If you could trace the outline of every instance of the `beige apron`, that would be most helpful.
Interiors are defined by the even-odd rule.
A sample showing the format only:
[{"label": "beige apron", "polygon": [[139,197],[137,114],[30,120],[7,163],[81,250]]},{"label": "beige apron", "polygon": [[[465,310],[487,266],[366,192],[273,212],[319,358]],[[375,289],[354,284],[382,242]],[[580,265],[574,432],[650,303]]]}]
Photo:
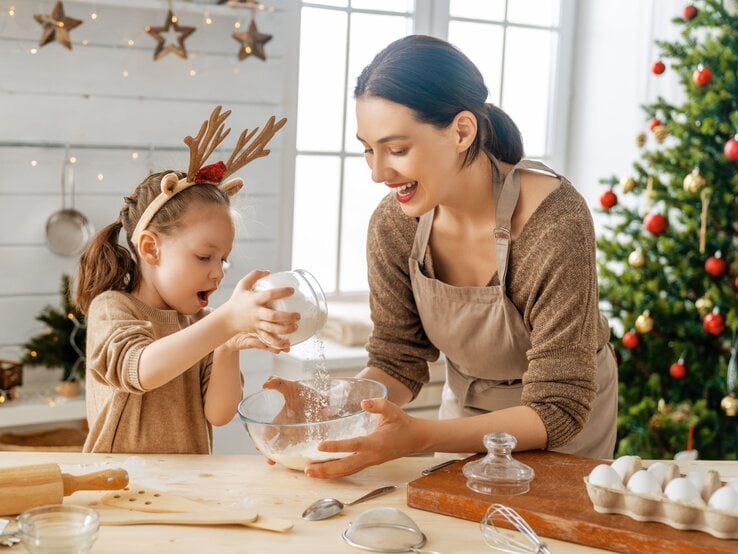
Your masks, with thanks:
[{"label": "beige apron", "polygon": [[[560,176],[541,163],[527,160],[518,163],[503,180],[497,161],[491,157],[493,163],[496,226],[494,230],[499,285],[489,285],[485,287],[454,287],[425,274],[421,271],[430,236],[434,211],[424,214],[420,219],[409,261],[409,267],[415,300],[426,336],[446,357],[446,381],[443,391],[439,418],[446,419],[482,414],[521,404],[522,377],[528,367],[527,352],[531,347],[530,334],[521,315],[506,293],[506,277],[511,241],[511,220],[520,192],[519,173],[521,169],[532,169]],[[588,421],[580,433],[569,443],[557,451],[598,458],[612,458],[616,439],[617,393],[617,366],[612,348],[607,344],[597,352],[598,371],[597,376],[598,392]]]}]

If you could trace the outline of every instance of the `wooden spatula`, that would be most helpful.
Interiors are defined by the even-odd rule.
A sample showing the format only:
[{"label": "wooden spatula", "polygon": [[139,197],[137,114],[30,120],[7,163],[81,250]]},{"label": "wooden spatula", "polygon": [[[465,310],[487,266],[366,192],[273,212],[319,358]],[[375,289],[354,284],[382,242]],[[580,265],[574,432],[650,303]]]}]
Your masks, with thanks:
[{"label": "wooden spatula", "polygon": [[[128,487],[121,491],[106,494],[101,499],[102,505],[155,514],[196,514],[201,515],[211,512],[218,512],[222,513],[227,510],[220,506],[215,506],[197,502],[176,494],[163,492],[143,487]],[[292,522],[278,518],[257,517],[250,521],[239,521],[235,523],[261,529],[280,532],[289,531],[293,526]],[[235,509],[234,512],[239,512],[243,514],[244,510]]]}]

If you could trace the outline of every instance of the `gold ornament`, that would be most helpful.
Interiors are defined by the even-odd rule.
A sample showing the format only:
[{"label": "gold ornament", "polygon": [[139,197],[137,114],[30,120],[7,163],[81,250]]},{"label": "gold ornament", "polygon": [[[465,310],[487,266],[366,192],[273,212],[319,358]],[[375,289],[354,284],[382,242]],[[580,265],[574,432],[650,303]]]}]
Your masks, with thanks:
[{"label": "gold ornament", "polygon": [[642,267],[645,263],[645,256],[641,248],[638,248],[629,254],[628,258],[628,262],[630,266],[634,268],[638,268]]},{"label": "gold ornament", "polygon": [[685,177],[683,181],[683,187],[685,191],[689,193],[694,194],[698,192],[704,187],[706,183],[705,179],[701,175],[699,169],[695,167],[690,174]]},{"label": "gold ornament", "polygon": [[636,136],[636,143],[638,147],[642,147],[646,144],[647,138],[646,134],[642,132]]},{"label": "gold ornament", "polygon": [[68,32],[82,24],[81,20],[68,17],[65,15],[63,5],[61,1],[57,1],[52,10],[51,14],[34,14],[34,19],[43,26],[44,30],[38,45],[42,47],[54,41],[58,42],[68,49],[72,49],[71,43]]},{"label": "gold ornament", "polygon": [[714,306],[713,302],[710,298],[706,297],[701,297],[695,302],[695,306],[699,314],[703,317],[709,313]]},{"label": "gold ornament", "polygon": [[[154,38],[158,43],[154,53],[154,60],[159,60],[170,52],[186,59],[188,56],[184,42],[190,35],[196,31],[195,27],[180,26],[177,18],[170,9],[167,13],[165,24],[159,27],[154,27],[148,26],[144,28],[145,32]],[[177,34],[176,43],[167,44],[167,39],[161,34],[170,34],[172,27]]]},{"label": "gold ornament", "polygon": [[730,394],[722,399],[720,404],[721,408],[725,414],[729,417],[734,417],[738,415],[738,398],[736,398],[736,394],[731,392]]},{"label": "gold ornament", "polygon": [[659,144],[663,143],[668,135],[668,131],[666,127],[662,125],[656,125],[652,130],[653,133],[656,140]]},{"label": "gold ornament", "polygon": [[635,323],[635,327],[637,331],[641,334],[646,334],[652,331],[654,326],[654,320],[650,316],[650,312],[647,310],[638,316]]},{"label": "gold ornament", "polygon": [[624,192],[629,192],[633,190],[636,186],[636,182],[633,177],[628,176],[621,179],[620,184]]},{"label": "gold ornament", "polygon": [[249,27],[247,32],[243,33],[234,32],[231,36],[241,44],[238,56],[239,60],[243,60],[252,55],[262,60],[266,61],[266,57],[264,45],[272,39],[272,35],[266,34],[259,32],[252,17]]}]

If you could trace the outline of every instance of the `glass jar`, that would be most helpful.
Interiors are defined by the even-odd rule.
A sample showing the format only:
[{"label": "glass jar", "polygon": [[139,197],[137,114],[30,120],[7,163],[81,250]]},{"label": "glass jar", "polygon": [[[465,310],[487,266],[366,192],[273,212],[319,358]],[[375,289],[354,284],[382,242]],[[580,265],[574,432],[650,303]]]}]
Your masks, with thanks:
[{"label": "glass jar", "polygon": [[[293,295],[273,301],[269,306],[273,309],[279,311],[300,313],[301,319],[297,322],[298,328],[295,332],[280,338],[288,339],[291,345],[296,345],[315,335],[324,326],[327,316],[327,304],[322,288],[314,276],[307,271],[302,269],[272,273],[258,280],[253,287],[253,291],[261,291],[285,287],[292,287],[294,291]],[[270,341],[269,335],[257,330],[257,335],[261,341],[270,346],[275,346]]]}]

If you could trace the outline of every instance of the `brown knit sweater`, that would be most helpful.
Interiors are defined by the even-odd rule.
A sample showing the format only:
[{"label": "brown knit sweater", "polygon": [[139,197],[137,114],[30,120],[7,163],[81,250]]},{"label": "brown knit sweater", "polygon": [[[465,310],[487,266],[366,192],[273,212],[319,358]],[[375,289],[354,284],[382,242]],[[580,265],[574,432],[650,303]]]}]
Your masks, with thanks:
[{"label": "brown knit sweater", "polygon": [[[529,364],[523,378],[522,404],[533,408],[541,418],[548,433],[548,449],[565,445],[580,431],[588,419],[596,393],[596,352],[609,341],[609,324],[599,311],[593,222],[585,201],[569,182],[562,178],[562,185],[547,196],[530,218],[520,234],[512,243],[507,280],[507,293],[520,313],[529,332],[532,347],[527,353]],[[417,220],[406,216],[390,194],[379,204],[370,221],[367,244],[371,312],[374,328],[367,347],[370,367],[377,367],[406,385],[415,396],[429,377],[427,362],[437,359],[439,352],[425,335],[414,299],[410,280],[408,260],[417,228]],[[428,247],[423,265],[427,276],[433,278],[431,253]],[[500,284],[496,274],[489,284]]]},{"label": "brown knit sweater", "polygon": [[204,414],[204,396],[209,382],[212,359],[212,353],[174,379],[155,389],[147,391],[141,387],[138,376],[138,365],[141,354],[145,347],[156,340],[183,329],[206,315],[208,311],[202,310],[194,316],[186,316],[172,310],[161,310],[150,307],[127,293],[109,291],[96,296],[92,302],[87,316],[86,363],[86,403],[89,433],[82,451],[88,452],[209,454],[212,446],[212,429]]}]

